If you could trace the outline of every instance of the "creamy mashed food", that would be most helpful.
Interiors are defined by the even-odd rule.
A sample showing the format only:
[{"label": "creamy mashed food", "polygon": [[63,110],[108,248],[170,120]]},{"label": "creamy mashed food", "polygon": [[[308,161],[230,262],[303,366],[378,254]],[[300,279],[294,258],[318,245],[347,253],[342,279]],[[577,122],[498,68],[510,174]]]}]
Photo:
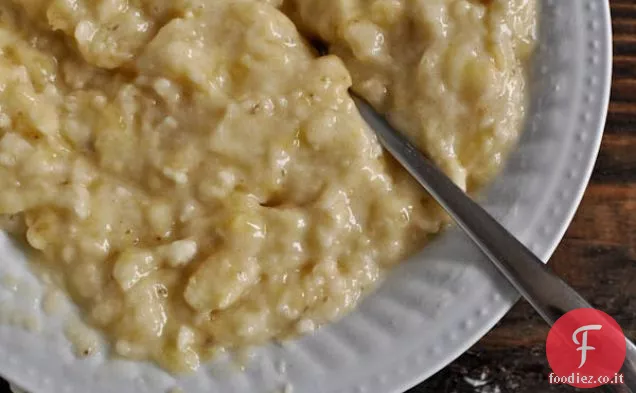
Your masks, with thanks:
[{"label": "creamy mashed food", "polygon": [[[535,24],[534,2],[527,0],[372,0],[273,0],[11,0],[0,3],[0,210],[5,228],[25,239],[34,251],[34,265],[54,275],[83,312],[84,321],[103,332],[121,357],[153,360],[171,371],[191,370],[220,349],[244,347],[307,332],[350,311],[388,269],[419,248],[446,223],[440,210],[385,153],[356,111],[347,91],[353,85],[430,155],[463,187],[473,188],[489,179],[500,165],[506,150],[518,135],[524,107],[524,65],[531,51]],[[326,40],[334,54],[320,58],[299,32]]]},{"label": "creamy mashed food", "polygon": [[456,183],[465,188],[474,189],[489,180],[501,165],[506,152],[517,139],[525,107],[525,64],[531,55],[535,38],[536,19],[535,0],[321,0],[290,0],[285,5],[302,30],[329,43],[331,52],[343,59],[353,78],[354,89],[366,98],[378,109],[386,113],[394,125],[404,132],[436,161]]}]

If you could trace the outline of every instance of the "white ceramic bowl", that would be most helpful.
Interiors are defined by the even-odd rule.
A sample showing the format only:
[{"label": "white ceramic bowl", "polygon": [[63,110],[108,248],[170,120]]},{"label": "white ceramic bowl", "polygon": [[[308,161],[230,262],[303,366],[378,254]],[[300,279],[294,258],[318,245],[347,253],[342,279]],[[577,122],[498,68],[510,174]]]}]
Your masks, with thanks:
[{"label": "white ceramic bowl", "polygon": [[[272,393],[289,386],[302,393],[379,393],[400,392],[433,374],[469,348],[499,320],[517,299],[517,295],[461,233],[450,231],[416,257],[397,268],[379,290],[363,302],[357,311],[340,322],[323,328],[314,335],[283,345],[257,349],[242,361],[246,367],[244,371],[227,359],[221,359],[193,375],[176,379],[148,364],[109,360],[103,355],[77,361],[63,335],[62,319],[41,316],[42,332],[32,334],[10,326],[0,326],[0,373],[33,393],[151,393],[166,392],[178,385],[187,393],[235,392]],[[541,35],[532,75],[532,102],[526,130],[504,173],[482,198],[489,210],[540,257],[547,260],[565,231],[581,198],[597,155],[608,104],[611,67],[611,36],[608,0],[541,0]],[[0,237],[0,274],[10,274],[30,283],[31,290],[0,291],[2,309],[36,310],[40,285],[30,274],[20,251],[5,237]]]}]

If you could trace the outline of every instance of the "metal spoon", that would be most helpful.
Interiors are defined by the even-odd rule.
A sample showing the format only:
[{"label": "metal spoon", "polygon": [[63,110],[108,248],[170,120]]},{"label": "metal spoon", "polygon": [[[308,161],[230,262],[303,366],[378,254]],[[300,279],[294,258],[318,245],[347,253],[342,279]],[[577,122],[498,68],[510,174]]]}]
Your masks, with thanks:
[{"label": "metal spoon", "polygon": [[[376,133],[381,143],[405,168],[445,210],[457,224],[492,262],[498,269],[543,318],[551,326],[563,315],[570,310],[593,307],[573,289],[548,269],[546,265],[481,207],[459,188],[431,161],[427,158],[405,137],[391,125],[363,99],[352,92],[351,94],[363,118]],[[636,346],[627,338],[627,355],[622,369],[625,385],[606,385],[612,392],[636,392]]]}]

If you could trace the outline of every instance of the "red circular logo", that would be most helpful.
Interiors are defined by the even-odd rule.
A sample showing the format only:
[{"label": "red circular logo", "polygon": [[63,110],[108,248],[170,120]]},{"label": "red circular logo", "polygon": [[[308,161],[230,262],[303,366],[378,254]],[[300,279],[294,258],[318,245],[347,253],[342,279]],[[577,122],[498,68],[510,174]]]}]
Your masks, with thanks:
[{"label": "red circular logo", "polygon": [[624,362],[626,354],[626,340],[621,328],[613,318],[604,312],[594,309],[577,309],[567,313],[558,319],[548,334],[546,348],[547,357],[554,374],[549,375],[552,383],[565,383],[578,388],[592,388],[611,383],[616,383],[618,373]]}]

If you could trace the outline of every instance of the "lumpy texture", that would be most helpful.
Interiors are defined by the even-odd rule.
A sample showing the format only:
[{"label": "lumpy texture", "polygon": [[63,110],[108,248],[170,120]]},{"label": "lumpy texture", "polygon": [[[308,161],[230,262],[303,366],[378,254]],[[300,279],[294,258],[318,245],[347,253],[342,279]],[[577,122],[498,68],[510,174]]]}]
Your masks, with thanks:
[{"label": "lumpy texture", "polygon": [[354,89],[387,115],[395,126],[404,132],[436,161],[461,187],[474,189],[486,182],[499,168],[506,152],[517,137],[525,106],[525,64],[533,49],[536,17],[533,0],[322,0],[289,0],[291,12],[305,31],[326,41],[332,51],[343,59],[353,78]]},{"label": "lumpy texture", "polygon": [[[441,211],[386,154],[359,115],[348,93],[351,87],[364,96],[429,155],[463,188],[473,190],[493,176],[518,134],[524,113],[525,83],[524,68],[534,40],[535,12],[532,0],[322,0],[255,1],[251,0],[9,0],[0,3],[0,211],[4,228],[25,239],[34,251],[34,265],[53,275],[81,309],[85,322],[105,333],[118,356],[151,360],[174,372],[192,370],[219,349],[238,348],[305,333],[350,311],[392,266],[420,247],[445,224]],[[320,57],[307,42],[318,38],[329,45],[330,55]]]}]

